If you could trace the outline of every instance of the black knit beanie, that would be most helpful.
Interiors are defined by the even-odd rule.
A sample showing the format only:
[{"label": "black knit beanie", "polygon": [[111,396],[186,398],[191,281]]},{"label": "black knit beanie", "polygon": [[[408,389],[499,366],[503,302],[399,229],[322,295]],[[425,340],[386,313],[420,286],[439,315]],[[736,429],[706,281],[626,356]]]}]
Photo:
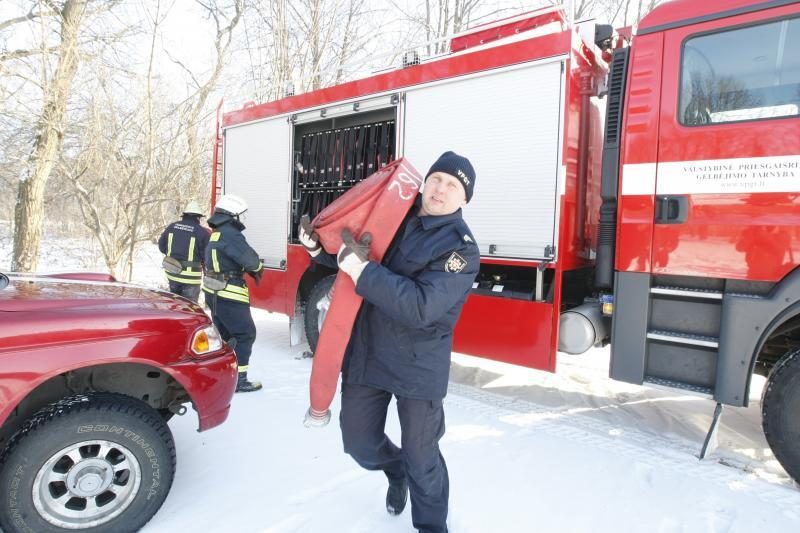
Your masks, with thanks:
[{"label": "black knit beanie", "polygon": [[471,200],[473,193],[476,175],[473,167],[468,159],[451,151],[448,151],[444,153],[435,161],[426,175],[426,180],[432,174],[436,172],[444,172],[458,179],[464,187],[466,196],[467,203]]}]

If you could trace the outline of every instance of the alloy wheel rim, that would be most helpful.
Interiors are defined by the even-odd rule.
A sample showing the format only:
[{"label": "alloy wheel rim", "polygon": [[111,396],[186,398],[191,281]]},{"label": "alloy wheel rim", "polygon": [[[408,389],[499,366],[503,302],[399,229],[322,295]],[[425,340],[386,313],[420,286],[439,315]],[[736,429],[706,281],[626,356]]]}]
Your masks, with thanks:
[{"label": "alloy wheel rim", "polygon": [[141,468],[139,462],[129,449],[117,443],[105,440],[92,440],[72,444],[54,453],[38,471],[33,484],[32,493],[34,506],[43,519],[56,526],[67,529],[82,529],[101,525],[120,515],[132,503],[139,491],[141,480]]}]

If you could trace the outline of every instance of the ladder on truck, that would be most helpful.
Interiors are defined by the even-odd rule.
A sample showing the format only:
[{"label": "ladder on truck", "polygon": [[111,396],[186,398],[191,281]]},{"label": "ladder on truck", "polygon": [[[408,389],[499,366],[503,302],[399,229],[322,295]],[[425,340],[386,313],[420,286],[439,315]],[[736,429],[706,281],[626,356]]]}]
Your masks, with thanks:
[{"label": "ladder on truck", "polygon": [[222,150],[223,150],[222,135],[222,112],[224,99],[221,99],[217,107],[216,114],[216,121],[215,136],[213,142],[212,169],[212,180],[213,202],[212,209],[221,195],[223,194],[224,188],[223,157]]}]

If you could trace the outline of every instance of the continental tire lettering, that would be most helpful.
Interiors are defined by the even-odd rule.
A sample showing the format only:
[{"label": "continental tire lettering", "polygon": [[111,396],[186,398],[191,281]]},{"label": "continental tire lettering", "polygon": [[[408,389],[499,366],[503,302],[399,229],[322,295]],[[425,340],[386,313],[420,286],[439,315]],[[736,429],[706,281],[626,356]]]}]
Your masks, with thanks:
[{"label": "continental tire lettering", "polygon": [[161,476],[159,460],[155,451],[149,443],[136,433],[121,427],[103,424],[97,425],[82,425],[77,428],[77,433],[100,432],[110,433],[123,436],[140,447],[150,462],[152,473],[151,485],[147,489],[146,499],[149,500],[158,494],[158,490],[161,485]]},{"label": "continental tire lettering", "polygon": [[28,533],[35,533],[25,522],[23,517],[20,512],[19,503],[19,489],[21,481],[20,476],[24,475],[24,470],[22,466],[18,466],[11,481],[8,495],[8,499],[10,511],[10,518],[13,524],[21,531]]}]

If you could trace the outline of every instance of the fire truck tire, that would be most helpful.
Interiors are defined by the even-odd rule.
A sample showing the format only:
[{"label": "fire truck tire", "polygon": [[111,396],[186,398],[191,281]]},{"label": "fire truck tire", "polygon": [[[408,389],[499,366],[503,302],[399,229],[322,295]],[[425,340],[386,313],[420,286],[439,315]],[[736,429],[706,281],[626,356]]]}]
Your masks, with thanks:
[{"label": "fire truck tire", "polygon": [[767,440],[775,456],[787,472],[796,482],[800,483],[800,427],[800,371],[800,349],[796,349],[783,357],[773,368],[769,376],[762,395],[762,419],[763,429]]},{"label": "fire truck tire", "polygon": [[335,274],[323,278],[318,281],[311,291],[305,306],[304,319],[304,324],[306,335],[309,345],[310,351],[314,353],[329,304],[329,294],[336,278]]},{"label": "fire truck tire", "polygon": [[33,415],[11,439],[0,460],[0,528],[7,533],[26,531],[47,532],[89,531],[93,533],[139,531],[160,508],[171,488],[176,464],[175,448],[171,432],[158,412],[140,400],[113,393],[90,393],[75,396],[55,402]]}]

